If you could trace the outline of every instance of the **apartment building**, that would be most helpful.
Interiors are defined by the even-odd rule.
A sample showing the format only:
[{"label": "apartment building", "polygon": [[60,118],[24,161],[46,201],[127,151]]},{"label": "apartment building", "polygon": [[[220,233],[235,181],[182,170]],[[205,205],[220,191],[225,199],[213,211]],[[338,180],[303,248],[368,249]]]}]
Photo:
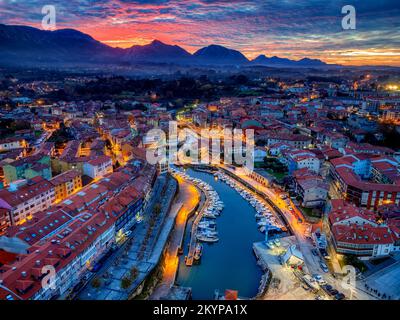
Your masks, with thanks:
[{"label": "apartment building", "polygon": [[[21,299],[43,300],[69,294],[73,288],[82,278],[104,255],[116,241],[118,233],[134,224],[136,215],[142,211],[145,199],[152,186],[155,169],[146,167],[142,169],[142,175],[137,176],[137,169],[127,167],[121,172],[115,172],[95,184],[91,184],[59,204],[38,215],[35,219],[29,221],[23,228],[19,227],[9,231],[6,237],[0,237],[0,248],[17,254],[17,259],[0,268],[1,285],[9,290],[0,289],[0,299]],[[44,274],[42,270],[43,266],[53,267],[56,272],[55,285],[54,289],[40,284]]]},{"label": "apartment building", "polygon": [[103,155],[104,156],[99,156],[83,164],[83,173],[93,179],[97,179],[101,178],[106,175],[113,172],[113,169],[112,160],[110,157]]},{"label": "apartment building", "polygon": [[55,189],[52,183],[39,176],[29,180],[22,180],[12,183],[8,189],[0,190],[0,208],[7,210],[9,217],[9,221],[10,225],[20,225],[33,217],[35,213],[46,209],[54,203],[55,199]]},{"label": "apartment building", "polygon": [[392,221],[379,221],[378,217],[371,211],[359,208],[341,199],[332,200],[332,209],[329,216],[330,239],[337,253],[344,254],[349,254],[357,256],[362,259],[372,259],[387,256],[391,253],[400,249],[399,236],[398,229],[393,227]]},{"label": "apartment building", "polygon": [[[381,205],[393,203],[398,205],[400,202],[400,182],[398,169],[392,166],[385,165],[381,157],[376,158],[372,155],[358,154],[353,155],[349,155],[331,160],[330,173],[333,180],[333,187],[347,200],[360,206],[375,210]],[[389,163],[393,160],[388,160],[385,162]]]},{"label": "apartment building", "polygon": [[54,185],[55,191],[55,201],[58,202],[63,200],[82,188],[82,177],[79,171],[75,170],[70,170],[57,175],[49,181]]},{"label": "apartment building", "polygon": [[4,165],[3,166],[5,184],[7,185],[14,181],[22,179],[31,179],[35,177],[40,176],[47,180],[51,179],[52,175],[50,164],[50,156],[41,154],[36,154],[31,156],[26,157],[10,162]]},{"label": "apartment building", "polygon": [[1,139],[0,142],[0,152],[8,151],[16,149],[24,148],[28,147],[28,144],[25,139],[16,137],[12,137],[10,138]]}]

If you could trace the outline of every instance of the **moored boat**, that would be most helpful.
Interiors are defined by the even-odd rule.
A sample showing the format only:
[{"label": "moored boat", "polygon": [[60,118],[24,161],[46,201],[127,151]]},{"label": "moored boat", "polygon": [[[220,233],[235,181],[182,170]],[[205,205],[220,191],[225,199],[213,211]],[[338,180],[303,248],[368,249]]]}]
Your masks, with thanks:
[{"label": "moored boat", "polygon": [[208,236],[201,234],[197,234],[196,236],[197,240],[203,242],[207,242],[211,243],[219,241],[219,238],[215,236]]},{"label": "moored boat", "polygon": [[202,253],[203,246],[199,243],[197,243],[194,255],[194,260],[198,262],[200,260]]}]

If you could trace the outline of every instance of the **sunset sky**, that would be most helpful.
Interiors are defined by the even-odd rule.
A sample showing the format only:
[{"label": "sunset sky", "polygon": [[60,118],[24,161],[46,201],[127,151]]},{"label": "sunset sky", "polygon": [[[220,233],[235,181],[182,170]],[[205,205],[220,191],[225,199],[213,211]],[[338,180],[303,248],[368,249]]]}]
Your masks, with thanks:
[{"label": "sunset sky", "polygon": [[[360,65],[393,65],[400,66],[400,0],[360,0],[354,1],[304,0],[193,0],[109,0],[0,0],[0,23],[26,25],[41,28],[42,15],[41,10],[43,5],[54,4],[57,10],[57,28],[73,28],[89,34],[96,39],[114,47],[129,47],[135,44],[145,44],[157,39],[170,44],[176,44],[191,52],[211,44],[218,44],[239,50],[251,59],[260,54],[298,59],[305,57],[320,59],[329,63]],[[341,8],[349,3],[357,10],[357,23],[356,30],[343,30],[341,24],[342,17]]]}]

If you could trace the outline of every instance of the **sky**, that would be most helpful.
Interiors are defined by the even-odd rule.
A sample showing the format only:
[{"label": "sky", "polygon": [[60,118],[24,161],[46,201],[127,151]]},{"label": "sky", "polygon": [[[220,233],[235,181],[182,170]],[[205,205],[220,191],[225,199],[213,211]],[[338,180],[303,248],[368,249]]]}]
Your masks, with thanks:
[{"label": "sky", "polygon": [[[0,23],[17,25],[27,25],[40,28],[43,16],[41,12],[43,5],[54,5],[56,9],[56,17],[57,29],[68,28],[77,29],[110,46],[127,48],[137,44],[142,45],[157,39],[166,43],[178,45],[191,52],[211,44],[217,44],[241,51],[251,60],[261,54],[297,59],[305,57],[317,58],[329,63],[338,63],[346,65],[391,65],[400,66],[400,0],[216,0],[61,0],[0,0]],[[342,30],[342,7],[346,5],[353,5],[356,10],[356,30]]]}]

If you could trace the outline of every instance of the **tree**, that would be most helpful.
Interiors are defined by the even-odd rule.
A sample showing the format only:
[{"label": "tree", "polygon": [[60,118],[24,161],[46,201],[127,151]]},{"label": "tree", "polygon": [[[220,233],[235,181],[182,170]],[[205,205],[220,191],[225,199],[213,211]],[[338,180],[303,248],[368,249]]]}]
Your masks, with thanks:
[{"label": "tree", "polygon": [[132,285],[132,280],[128,277],[124,277],[123,279],[122,277],[121,284],[121,288],[126,290],[127,289]]},{"label": "tree", "polygon": [[92,287],[97,289],[98,288],[101,286],[101,280],[97,278],[94,278],[92,282]]},{"label": "tree", "polygon": [[137,277],[139,273],[138,269],[136,267],[132,267],[132,269],[130,271],[130,277],[131,281],[134,281]]},{"label": "tree", "polygon": [[154,216],[158,216],[161,212],[161,207],[160,203],[159,203],[155,204],[155,205],[153,209],[153,213],[156,215]]}]

